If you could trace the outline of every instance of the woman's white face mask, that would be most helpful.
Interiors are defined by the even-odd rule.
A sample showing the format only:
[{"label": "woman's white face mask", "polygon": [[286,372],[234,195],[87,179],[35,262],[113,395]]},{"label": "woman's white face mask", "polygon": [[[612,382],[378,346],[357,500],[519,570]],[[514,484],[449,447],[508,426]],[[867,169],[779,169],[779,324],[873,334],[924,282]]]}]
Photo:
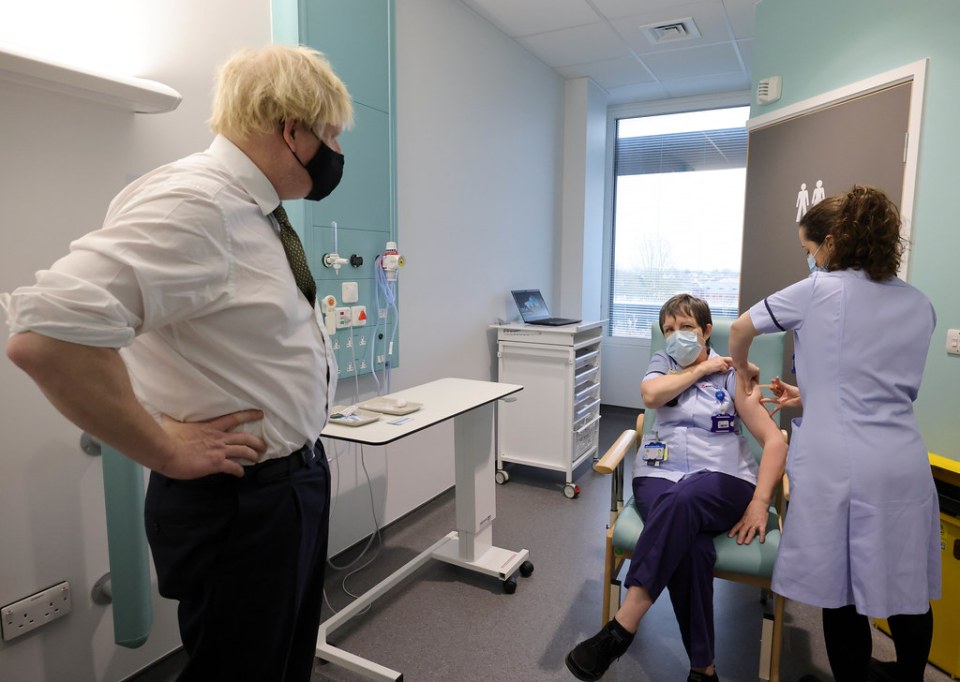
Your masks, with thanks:
[{"label": "woman's white face mask", "polygon": [[686,367],[694,363],[701,353],[703,349],[703,345],[695,331],[685,331],[681,330],[670,334],[666,339],[666,352],[672,358],[682,367]]}]

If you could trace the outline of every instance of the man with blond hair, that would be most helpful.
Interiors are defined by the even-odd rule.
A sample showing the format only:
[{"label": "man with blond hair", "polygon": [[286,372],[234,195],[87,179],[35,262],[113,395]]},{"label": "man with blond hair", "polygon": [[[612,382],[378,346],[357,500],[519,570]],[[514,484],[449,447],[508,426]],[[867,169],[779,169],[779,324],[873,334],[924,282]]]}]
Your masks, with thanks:
[{"label": "man with blond hair", "polygon": [[103,227],[72,243],[69,254],[38,274],[36,283],[1,297],[12,331],[6,347],[8,357],[32,377],[53,405],[75,424],[151,470],[145,509],[146,526],[162,596],[178,600],[181,637],[188,659],[180,681],[242,680],[304,682],[310,679],[319,623],[328,532],[330,483],[327,460],[318,439],[335,392],[337,371],[330,344],[316,310],[316,289],[299,241],[280,203],[283,199],[322,199],[337,187],[344,166],[337,136],[352,123],[352,100],[322,53],[303,47],[270,46],[236,53],[220,70],[210,124],[216,136],[208,149],[152,171],[122,190],[109,206]]}]

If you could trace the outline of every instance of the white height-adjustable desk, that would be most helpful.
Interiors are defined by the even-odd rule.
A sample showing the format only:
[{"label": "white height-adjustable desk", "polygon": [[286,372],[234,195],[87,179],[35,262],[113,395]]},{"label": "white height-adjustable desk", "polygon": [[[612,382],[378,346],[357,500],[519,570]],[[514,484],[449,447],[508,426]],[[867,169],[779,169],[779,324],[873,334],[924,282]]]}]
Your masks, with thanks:
[{"label": "white height-adjustable desk", "polygon": [[492,524],[495,514],[494,402],[523,389],[521,385],[454,378],[445,378],[394,393],[388,397],[424,405],[417,411],[404,416],[410,420],[398,425],[389,424],[398,417],[384,414],[379,421],[359,427],[352,427],[331,423],[322,432],[322,437],[370,445],[384,445],[449,419],[454,418],[455,495],[457,530],[451,532],[333,616],[321,623],[316,652],[318,658],[334,663],[377,680],[403,680],[403,674],[328,644],[328,635],[431,559],[436,559],[499,578],[509,593],[516,588],[515,571],[528,576],[534,567],[527,561],[529,550],[510,551],[492,545]]}]

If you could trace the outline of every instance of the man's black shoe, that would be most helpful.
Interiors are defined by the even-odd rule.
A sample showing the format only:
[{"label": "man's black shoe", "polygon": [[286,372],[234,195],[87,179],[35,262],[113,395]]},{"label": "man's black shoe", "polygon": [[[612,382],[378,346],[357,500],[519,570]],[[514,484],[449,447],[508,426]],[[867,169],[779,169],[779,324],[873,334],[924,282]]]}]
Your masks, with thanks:
[{"label": "man's black shoe", "polygon": [[625,653],[633,640],[634,635],[626,631],[614,618],[602,628],[600,632],[591,638],[578,644],[566,657],[566,666],[573,675],[579,679],[589,682],[599,680],[613,662]]}]

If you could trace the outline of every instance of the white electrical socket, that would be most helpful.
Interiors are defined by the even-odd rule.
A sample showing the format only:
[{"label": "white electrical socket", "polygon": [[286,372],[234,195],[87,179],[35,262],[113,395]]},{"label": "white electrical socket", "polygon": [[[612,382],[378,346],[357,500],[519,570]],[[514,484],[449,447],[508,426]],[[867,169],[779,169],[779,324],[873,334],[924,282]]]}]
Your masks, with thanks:
[{"label": "white electrical socket", "polygon": [[952,355],[960,355],[960,330],[954,329],[947,329],[946,352]]},{"label": "white electrical socket", "polygon": [[338,307],[334,310],[336,322],[334,326],[338,329],[352,327],[352,316],[350,307]]},{"label": "white electrical socket", "polygon": [[16,602],[0,607],[0,626],[3,640],[8,641],[27,633],[71,612],[72,604],[69,582],[65,581]]}]

